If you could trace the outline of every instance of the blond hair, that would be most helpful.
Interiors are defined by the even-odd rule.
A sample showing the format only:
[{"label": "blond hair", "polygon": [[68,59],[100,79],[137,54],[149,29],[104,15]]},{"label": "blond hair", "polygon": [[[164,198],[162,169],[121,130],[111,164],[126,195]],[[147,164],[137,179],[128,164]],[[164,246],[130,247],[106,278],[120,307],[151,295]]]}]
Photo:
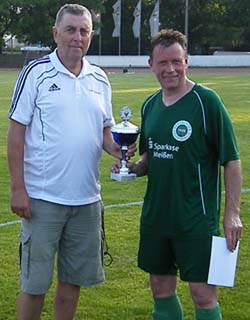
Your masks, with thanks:
[{"label": "blond hair", "polygon": [[152,60],[152,54],[155,47],[159,45],[163,47],[168,47],[175,43],[179,43],[187,55],[187,45],[186,36],[182,33],[176,30],[170,29],[163,29],[160,31],[152,38],[151,43],[151,48],[150,57]]}]

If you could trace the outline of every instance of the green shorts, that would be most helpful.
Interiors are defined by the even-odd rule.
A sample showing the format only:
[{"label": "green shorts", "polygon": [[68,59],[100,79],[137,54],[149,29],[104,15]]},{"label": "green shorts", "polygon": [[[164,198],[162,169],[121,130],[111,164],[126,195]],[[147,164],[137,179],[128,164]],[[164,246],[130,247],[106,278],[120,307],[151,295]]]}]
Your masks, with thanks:
[{"label": "green shorts", "polygon": [[207,282],[211,251],[212,237],[197,239],[182,238],[172,239],[162,237],[155,234],[151,234],[141,233],[138,257],[138,266],[145,271],[151,274],[160,275],[177,275],[178,270],[183,281],[194,282]]},{"label": "green shorts", "polygon": [[46,293],[51,285],[53,276],[55,257],[57,253],[57,272],[58,280],[67,283],[86,287],[101,283],[105,280],[103,266],[103,238],[101,222],[101,215],[102,203],[98,202],[91,204],[80,206],[68,206],[56,204],[40,200],[31,199],[31,220],[22,219],[22,224],[20,236],[20,284],[22,292],[38,295]]}]

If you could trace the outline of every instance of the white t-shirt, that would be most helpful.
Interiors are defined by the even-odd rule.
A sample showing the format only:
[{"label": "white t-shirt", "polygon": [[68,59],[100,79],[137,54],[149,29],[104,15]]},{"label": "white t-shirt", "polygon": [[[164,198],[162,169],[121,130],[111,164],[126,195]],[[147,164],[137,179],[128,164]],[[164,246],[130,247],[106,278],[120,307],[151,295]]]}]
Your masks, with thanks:
[{"label": "white t-shirt", "polygon": [[87,60],[83,57],[83,69],[77,77],[64,67],[58,59],[56,51],[49,55],[34,61],[24,68],[20,74],[15,86],[9,118],[27,126],[25,135],[24,168],[25,183],[27,191],[30,197],[67,205],[81,205],[95,202],[100,199],[99,162],[102,153],[103,139],[103,129],[114,124],[111,102],[111,88],[106,75],[100,68],[89,64]]}]

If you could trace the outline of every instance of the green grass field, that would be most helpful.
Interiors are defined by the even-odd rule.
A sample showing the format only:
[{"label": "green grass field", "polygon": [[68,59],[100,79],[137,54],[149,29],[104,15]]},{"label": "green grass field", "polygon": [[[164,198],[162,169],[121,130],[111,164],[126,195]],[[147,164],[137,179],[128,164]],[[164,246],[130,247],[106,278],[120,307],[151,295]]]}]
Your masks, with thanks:
[{"label": "green grass field", "polygon": [[[138,269],[136,265],[138,241],[138,230],[141,205],[145,188],[146,178],[140,178],[135,181],[121,183],[110,180],[109,175],[110,166],[115,161],[104,153],[101,165],[102,194],[106,208],[105,212],[106,234],[109,248],[114,260],[111,266],[106,267],[106,283],[100,286],[81,290],[81,297],[75,319],[82,320],[151,320],[151,297],[147,275]],[[218,73],[200,74],[190,72],[190,77],[194,80],[209,86],[217,91],[222,97],[229,110],[234,124],[242,159],[244,180],[241,204],[241,214],[244,225],[244,231],[240,246],[235,288],[219,288],[219,300],[221,304],[225,320],[244,320],[249,319],[250,309],[249,299],[250,271],[249,247],[250,239],[249,235],[250,221],[249,215],[250,199],[250,156],[249,152],[250,130],[250,97],[249,92],[250,74],[222,74]],[[0,71],[0,216],[0,320],[15,320],[15,307],[18,290],[18,242],[19,224],[5,225],[6,222],[17,221],[17,217],[10,212],[9,205],[9,195],[8,174],[6,156],[6,138],[8,122],[7,117],[14,82],[17,76],[17,71]],[[113,90],[113,96],[114,114],[119,122],[119,111],[121,106],[128,105],[132,107],[134,116],[131,121],[140,126],[140,107],[144,99],[159,87],[152,74],[148,73],[123,74],[118,73],[109,75]],[[193,308],[186,283],[178,283],[179,288],[178,292],[182,302],[185,314],[185,320],[193,320]],[[42,320],[52,320],[53,298],[55,284],[55,280],[46,298]]]}]

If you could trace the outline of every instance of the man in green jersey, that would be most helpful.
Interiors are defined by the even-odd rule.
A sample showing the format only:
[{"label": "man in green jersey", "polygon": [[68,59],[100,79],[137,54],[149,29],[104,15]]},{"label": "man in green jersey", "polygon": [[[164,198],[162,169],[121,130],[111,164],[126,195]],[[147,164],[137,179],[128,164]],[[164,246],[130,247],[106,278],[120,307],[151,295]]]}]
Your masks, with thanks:
[{"label": "man in green jersey", "polygon": [[138,266],[150,274],[150,283],[154,301],[153,319],[158,320],[165,319],[178,320],[183,318],[182,308],[176,292],[177,270],[182,280],[189,282],[190,291],[195,308],[195,319],[223,319],[217,299],[216,286],[207,285],[212,235],[219,235],[220,189],[220,168],[224,166],[225,199],[224,231],[229,251],[234,250],[241,235],[242,225],[240,218],[241,164],[231,121],[222,100],[213,90],[192,81],[186,77],[188,62],[185,36],[180,32],[172,30],[162,30],[153,38],[149,64],[162,88],[146,99],[142,107],[142,122],[139,149],[141,157],[138,162],[129,164],[130,169],[139,176],[148,174],[148,182],[142,211],[140,231],[140,242],[138,258]]}]

